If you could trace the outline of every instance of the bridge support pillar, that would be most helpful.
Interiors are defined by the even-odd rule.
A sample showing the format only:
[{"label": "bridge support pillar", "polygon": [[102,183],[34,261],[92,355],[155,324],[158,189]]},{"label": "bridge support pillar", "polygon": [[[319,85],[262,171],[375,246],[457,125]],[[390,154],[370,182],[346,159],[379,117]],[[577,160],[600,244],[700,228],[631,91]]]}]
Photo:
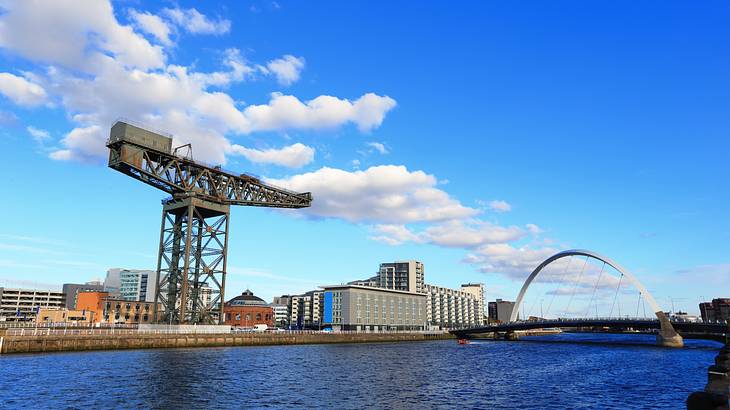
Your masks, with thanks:
[{"label": "bridge support pillar", "polygon": [[680,348],[684,346],[683,339],[675,330],[664,312],[655,312],[660,322],[660,329],[656,337],[657,345],[665,347]]},{"label": "bridge support pillar", "polygon": [[673,336],[667,337],[663,336],[661,330],[656,338],[658,345],[665,347],[680,348],[684,346],[683,339],[678,333]]}]

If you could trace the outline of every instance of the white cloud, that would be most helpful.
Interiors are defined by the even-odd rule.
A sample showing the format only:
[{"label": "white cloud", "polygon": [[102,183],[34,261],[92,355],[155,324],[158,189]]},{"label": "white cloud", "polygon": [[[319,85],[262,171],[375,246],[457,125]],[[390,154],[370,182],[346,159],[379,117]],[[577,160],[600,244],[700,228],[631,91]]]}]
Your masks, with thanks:
[{"label": "white cloud", "polygon": [[[192,143],[195,158],[208,162],[226,164],[226,155],[234,153],[228,136],[263,131],[281,131],[291,129],[323,129],[352,124],[366,132],[380,125],[388,111],[396,105],[391,97],[366,94],[354,101],[322,95],[304,103],[292,95],[273,94],[268,103],[243,106],[226,92],[209,90],[210,87],[224,87],[253,77],[256,67],[247,64],[236,48],[224,51],[223,71],[197,72],[188,67],[165,63],[166,56],[161,47],[152,45],[131,26],[120,25],[110,3],[103,1],[88,2],[68,0],[48,3],[32,1],[3,5],[4,13],[0,15],[0,47],[35,61],[47,64],[24,79],[7,73],[0,77],[4,92],[18,104],[37,105],[51,98],[57,100],[75,126],[61,142],[60,147],[50,155],[52,159],[102,162],[106,155],[104,144],[109,126],[120,117],[129,118],[175,135],[174,144]],[[180,10],[171,14],[177,22],[186,22],[189,30],[199,32],[213,30],[205,25],[227,26],[223,21],[211,21],[197,12]],[[164,30],[149,24],[153,16],[143,11],[134,11],[133,21],[147,21],[145,31],[155,31],[164,39]],[[305,158],[301,149],[298,158]]]},{"label": "white cloud", "polygon": [[525,236],[525,232],[521,229],[515,226],[505,227],[478,220],[467,222],[455,220],[427,228],[424,233],[429,242],[441,246],[463,248],[471,248],[486,244],[504,243],[519,240]]},{"label": "white cloud", "polygon": [[49,154],[51,158],[57,160],[76,160],[84,162],[94,162],[100,157],[106,154],[106,149],[103,136],[107,134],[98,126],[91,126],[82,128],[76,128],[67,134],[62,140],[63,145],[67,147],[67,149],[57,150]]},{"label": "white cloud", "polygon": [[26,127],[26,129],[31,136],[36,142],[41,143],[50,139],[50,135],[48,131],[31,126]]},{"label": "white cloud", "polygon": [[224,19],[212,20],[196,10],[195,8],[187,9],[173,8],[175,9],[165,8],[162,12],[175,23],[186,31],[193,34],[210,34],[219,35],[224,34],[230,31],[231,24],[229,20]]},{"label": "white cloud", "polygon": [[498,243],[485,245],[468,254],[464,259],[465,262],[475,265],[484,273],[500,273],[505,274],[517,280],[524,280],[530,272],[536,268],[539,264],[557,251],[556,249],[548,248],[540,248],[536,249],[524,246],[522,247],[516,247],[506,243]]},{"label": "white cloud", "polygon": [[238,145],[232,145],[231,150],[235,153],[240,154],[250,161],[256,163],[269,163],[294,168],[298,168],[311,163],[314,159],[315,149],[299,143],[294,144],[278,149],[270,149],[260,150],[248,148]]},{"label": "white cloud", "polygon": [[239,50],[234,48],[229,48],[224,51],[223,65],[230,69],[227,71],[219,71],[208,73],[191,73],[190,76],[201,82],[204,86],[211,86],[224,87],[236,82],[239,82],[253,77],[255,69],[246,63],[241,55]]},{"label": "white cloud", "polygon": [[366,145],[373,148],[381,154],[387,154],[390,152],[389,151],[386,146],[382,143],[378,142],[367,142]]},{"label": "white cloud", "polygon": [[347,171],[325,167],[313,172],[297,175],[286,179],[270,180],[273,184],[301,192],[309,191],[317,193],[311,207],[300,211],[312,216],[343,219],[354,223],[363,222],[386,224],[402,224],[416,222],[431,222],[470,217],[477,214],[478,210],[464,206],[445,192],[436,188],[436,178],[421,171],[408,171],[405,166],[386,165],[369,168],[363,171]]},{"label": "white cloud", "polygon": [[27,107],[33,107],[43,104],[47,98],[47,93],[41,86],[32,82],[25,78],[8,73],[0,73],[0,92],[16,104]]},{"label": "white cloud", "polygon": [[544,232],[538,225],[534,224],[526,224],[525,226],[528,231],[529,232],[534,235],[538,235]]},{"label": "white cloud", "polygon": [[274,92],[268,104],[260,105],[252,105],[245,108],[243,114],[251,129],[261,131],[292,129],[321,129],[334,128],[347,123],[354,123],[362,131],[367,131],[380,126],[387,112],[396,106],[396,101],[387,96],[381,96],[371,93],[366,94],[353,102],[349,100],[325,95],[317,97],[312,100],[304,102],[293,96]]},{"label": "white cloud", "polygon": [[130,10],[130,16],[140,30],[153,36],[163,45],[168,46],[174,45],[170,38],[171,30],[167,23],[161,18],[148,12],[141,12],[134,10]]},{"label": "white cloud", "polygon": [[501,200],[494,200],[488,203],[490,209],[497,212],[507,212],[511,211],[511,205],[505,201]]},{"label": "white cloud", "polygon": [[423,242],[422,237],[409,230],[405,225],[389,224],[380,224],[373,227],[373,231],[377,234],[370,236],[370,239],[378,241],[384,242],[390,245],[399,245],[408,242],[414,242],[419,243]]},{"label": "white cloud", "polygon": [[288,86],[299,80],[301,71],[302,71],[305,65],[305,59],[302,57],[297,57],[290,55],[285,55],[282,57],[268,62],[265,68],[262,67],[262,71],[266,73],[270,73],[274,75],[279,83],[284,86]]},{"label": "white cloud", "polygon": [[32,60],[61,65],[85,71],[95,63],[95,56],[99,53],[112,56],[123,66],[147,69],[163,67],[165,59],[161,47],[152,45],[145,39],[134,32],[132,27],[119,24],[114,15],[111,3],[107,1],[62,0],[52,1],[29,0],[16,2],[3,2],[0,6],[4,11],[0,18],[0,47],[13,50],[19,54]]}]

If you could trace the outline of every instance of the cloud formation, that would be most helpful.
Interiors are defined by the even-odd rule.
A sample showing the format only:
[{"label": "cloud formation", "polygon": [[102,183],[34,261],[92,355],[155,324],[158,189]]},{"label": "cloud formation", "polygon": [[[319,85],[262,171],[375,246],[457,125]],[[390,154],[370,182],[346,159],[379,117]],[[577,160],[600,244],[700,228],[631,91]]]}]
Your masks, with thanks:
[{"label": "cloud formation", "polygon": [[201,13],[194,8],[188,9],[172,8],[164,8],[163,12],[170,20],[187,32],[194,34],[206,34],[221,35],[229,32],[231,27],[230,21],[225,19],[211,19]]},{"label": "cloud formation", "polygon": [[325,167],[316,171],[293,176],[285,179],[271,179],[270,183],[300,192],[310,191],[318,194],[311,207],[301,211],[313,217],[328,218],[336,218],[356,223],[406,224],[405,223],[442,221],[469,217],[477,214],[478,210],[464,206],[460,202],[436,187],[437,181],[435,177],[422,171],[409,171],[405,166],[384,165],[351,172],[339,169]]},{"label": "cloud formation", "polygon": [[0,73],[0,93],[18,105],[26,107],[33,107],[38,106],[46,102],[47,96],[46,91],[39,85],[32,82],[25,78],[8,73]]},{"label": "cloud formation", "polygon": [[[147,33],[163,46],[171,44],[172,27],[196,34],[222,34],[230,31],[230,22],[223,19],[210,19],[194,9],[164,9],[160,16],[143,11],[130,10],[131,26],[119,23],[109,1],[62,0],[50,2],[31,1],[0,3],[0,48],[41,64],[38,70],[24,77],[0,72],[0,91],[18,105],[33,107],[51,101],[64,110],[75,126],[59,142],[59,148],[49,154],[52,159],[100,162],[107,156],[104,144],[110,125],[121,116],[174,134],[174,144],[192,143],[195,158],[212,163],[225,164],[227,155],[241,154],[231,141],[231,136],[270,131],[335,129],[351,123],[364,133],[380,126],[386,115],[397,103],[390,97],[367,93],[353,100],[326,95],[303,101],[294,95],[272,94],[268,102],[245,106],[221,89],[234,83],[251,80],[263,72],[245,61],[236,48],[223,51],[222,71],[199,72],[190,67],[168,63],[168,56],[162,46],[150,43],[141,33]],[[288,55],[266,68],[281,82],[292,82],[298,79],[305,59]],[[295,165],[306,161],[308,152],[303,143],[287,150],[288,158],[297,153],[294,160],[284,159],[281,153],[245,151],[251,159],[275,158],[274,163]]]},{"label": "cloud formation", "polygon": [[301,71],[302,71],[305,65],[305,59],[302,57],[297,57],[290,55],[286,55],[281,58],[273,60],[267,63],[266,67],[261,68],[264,73],[270,73],[274,75],[279,83],[284,86],[288,86],[299,80]]},{"label": "cloud formation", "polygon": [[274,164],[291,168],[299,168],[312,162],[314,159],[315,149],[299,143],[294,144],[278,149],[268,149],[260,150],[248,148],[236,144],[232,146],[232,152],[243,156],[250,161],[256,163],[261,163]]},{"label": "cloud formation", "polygon": [[507,212],[511,211],[512,208],[510,204],[503,200],[494,200],[489,202],[489,208],[494,211],[499,212]]}]

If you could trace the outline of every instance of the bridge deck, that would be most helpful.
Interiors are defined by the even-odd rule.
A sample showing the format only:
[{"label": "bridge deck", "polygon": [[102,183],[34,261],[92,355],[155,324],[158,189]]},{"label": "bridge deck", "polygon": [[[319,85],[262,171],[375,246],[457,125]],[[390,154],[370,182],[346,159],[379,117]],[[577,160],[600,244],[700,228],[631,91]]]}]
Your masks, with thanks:
[{"label": "bridge deck", "polygon": [[[614,329],[660,329],[660,320],[644,319],[623,319],[597,318],[595,319],[563,319],[536,321],[523,321],[506,323],[497,325],[453,330],[449,333],[459,336],[464,336],[489,333],[497,333],[546,328],[569,328],[598,327]],[[717,334],[730,335],[730,324],[724,323],[704,323],[673,321],[672,325],[677,332]]]}]

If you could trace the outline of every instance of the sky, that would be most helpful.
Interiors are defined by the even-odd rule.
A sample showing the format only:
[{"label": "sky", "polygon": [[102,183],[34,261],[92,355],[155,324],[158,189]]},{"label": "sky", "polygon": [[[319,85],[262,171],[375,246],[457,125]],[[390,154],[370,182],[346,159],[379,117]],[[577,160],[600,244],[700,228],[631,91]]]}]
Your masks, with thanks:
[{"label": "sky", "polygon": [[163,193],[106,167],[105,141],[115,120],[125,118],[173,134],[175,146],[191,142],[196,160],[257,175],[277,185],[314,194],[312,208],[290,211],[240,207],[232,209],[227,298],[248,288],[264,298],[372,276],[381,262],[416,258],[425,263],[427,282],[452,288],[468,282],[484,282],[487,299],[514,299],[526,276],[543,260],[562,249],[585,248],[609,256],[634,273],[662,307],[698,313],[698,301],[730,296],[729,138],[730,98],[730,5],[725,2],[622,1],[424,2],[417,7],[393,2],[183,1],[0,1],[0,134],[4,193],[0,202],[5,219],[0,230],[0,285],[58,289],[62,283],[102,279],[110,267],[155,269]]}]

